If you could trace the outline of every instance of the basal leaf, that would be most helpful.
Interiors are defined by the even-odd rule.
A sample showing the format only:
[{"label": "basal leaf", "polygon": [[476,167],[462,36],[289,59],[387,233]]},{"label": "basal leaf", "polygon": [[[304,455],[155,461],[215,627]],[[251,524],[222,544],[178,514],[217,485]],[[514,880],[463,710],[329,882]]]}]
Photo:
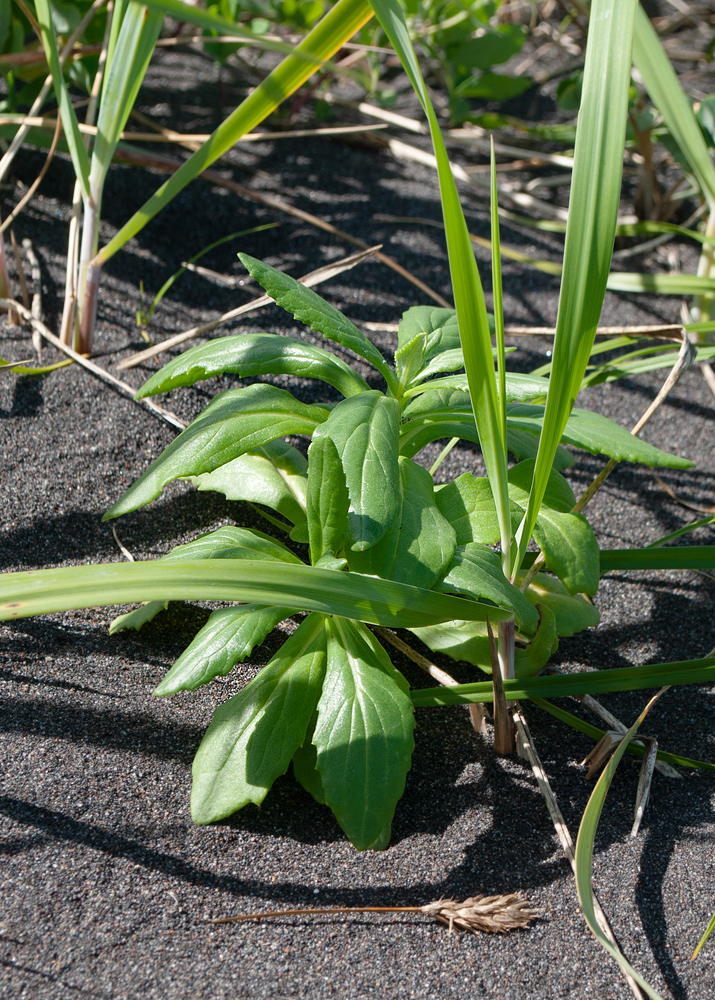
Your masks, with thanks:
[{"label": "basal leaf", "polygon": [[311,563],[315,564],[326,554],[335,555],[342,547],[348,528],[349,497],[345,474],[340,456],[332,439],[327,436],[316,436],[309,447],[309,461],[306,511]]},{"label": "basal leaf", "polygon": [[344,831],[358,850],[385,848],[389,842],[395,806],[402,794],[413,748],[414,717],[407,683],[391,663],[386,653],[371,633],[362,626],[339,618],[327,620],[327,667],[313,740],[317,753],[317,766],[326,800]]},{"label": "basal leaf", "polygon": [[338,310],[328,303],[315,292],[286,274],[246,254],[240,253],[239,258],[249,272],[279,306],[312,329],[369,361],[383,376],[391,387],[395,387],[394,375],[378,349],[363,335],[359,329]]},{"label": "basal leaf", "polygon": [[399,462],[402,492],[401,514],[381,542],[366,551],[349,553],[349,562],[351,569],[415,585],[429,589],[440,579],[453,557],[456,545],[455,531],[441,513],[436,504],[432,477],[426,470],[407,459],[401,458]]},{"label": "basal leaf", "polygon": [[281,542],[259,531],[235,526],[226,526],[200,536],[191,542],[177,546],[168,553],[161,557],[161,561],[219,559],[276,560],[282,562],[303,565],[302,560]]},{"label": "basal leaf", "polygon": [[398,400],[385,397],[382,393],[371,391],[342,401],[333,409],[317,435],[329,437],[335,444],[343,466],[350,500],[348,527],[349,544],[354,551],[362,551],[376,545],[389,530],[399,516],[401,508],[401,489],[398,459],[398,441],[400,410]]},{"label": "basal leaf", "polygon": [[321,806],[325,804],[325,793],[320,775],[317,769],[317,751],[313,741],[313,737],[317,720],[317,710],[309,725],[303,745],[295,753],[292,761],[295,778]]},{"label": "basal leaf", "polygon": [[348,365],[335,355],[318,347],[293,338],[263,333],[218,338],[184,352],[153,375],[136,394],[137,399],[169,391],[180,386],[187,386],[223,373],[231,373],[245,378],[266,375],[288,374],[297,377],[319,379],[333,386],[346,397],[369,389],[368,384]]},{"label": "basal leaf", "polygon": [[[210,559],[248,559],[252,560],[271,559],[296,564],[302,564],[300,559],[280,542],[261,532],[239,527],[223,527],[200,537],[189,543],[177,546],[167,554],[161,557],[159,561]],[[111,623],[109,632],[110,636],[123,629],[134,628],[138,630],[160,612],[168,607],[168,601],[150,601],[131,612],[117,617]]]},{"label": "basal leaf", "polygon": [[204,824],[224,818],[250,802],[260,804],[277,777],[285,772],[296,749],[301,746],[318,698],[325,670],[326,656],[324,621],[321,615],[310,615],[289,638],[278,653],[242,691],[217,709],[194,759],[191,808],[193,821]]},{"label": "basal leaf", "polygon": [[500,559],[495,551],[483,544],[470,542],[457,548],[454,559],[440,585],[439,589],[445,592],[464,594],[480,599],[487,599],[502,607],[512,608],[516,615],[518,624],[527,632],[532,633],[536,630],[539,622],[538,612],[522,593],[508,581],[503,572]]},{"label": "basal leaf", "polygon": [[171,480],[196,476],[213,471],[228,462],[271,441],[288,434],[310,435],[329,416],[326,408],[302,404],[287,391],[268,385],[257,384],[246,388],[228,390],[213,400],[206,408],[166,449],[104,516],[105,520],[127,513],[152,501]]},{"label": "basal leaf", "polygon": [[173,665],[153,693],[160,696],[171,695],[183,690],[193,690],[218,676],[226,675],[238,663],[243,662],[256,646],[261,645],[269,633],[281,622],[294,612],[291,608],[277,608],[248,604],[238,607],[224,608],[213,612],[208,621]]},{"label": "basal leaf", "polygon": [[240,500],[263,504],[275,510],[297,526],[305,526],[306,518],[307,461],[301,453],[281,439],[277,439],[252,452],[247,453],[209,473],[195,477],[194,483],[199,490],[222,492],[229,500]]}]

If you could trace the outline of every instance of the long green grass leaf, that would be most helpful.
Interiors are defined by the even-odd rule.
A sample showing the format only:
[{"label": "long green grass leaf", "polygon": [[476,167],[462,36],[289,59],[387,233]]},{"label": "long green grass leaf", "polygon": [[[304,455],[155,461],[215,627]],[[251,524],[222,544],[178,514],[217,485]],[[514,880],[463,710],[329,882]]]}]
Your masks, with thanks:
[{"label": "long green grass leaf", "polygon": [[701,546],[676,546],[663,548],[659,547],[640,549],[622,549],[600,550],[600,575],[614,571],[685,569],[715,569],[715,546],[699,545]]},{"label": "long green grass leaf", "polygon": [[693,961],[698,955],[706,942],[715,929],[715,914],[714,914],[707,927],[692,956]]},{"label": "long green grass leaf", "polygon": [[576,886],[583,914],[589,927],[605,950],[616,960],[624,973],[634,979],[648,994],[654,1000],[662,1000],[661,996],[650,986],[630,964],[620,950],[605,934],[596,916],[594,895],[592,881],[595,838],[606,795],[618,765],[628,745],[656,698],[653,698],[624,737],[599,779],[584,812],[580,827],[575,850],[575,866]]},{"label": "long green grass leaf", "polygon": [[358,30],[373,14],[366,0],[340,0],[286,59],[270,73],[197,151],[182,165],[132,217],[94,259],[93,264],[101,265],[109,259],[135,235],[188,184],[226,152],[244,135],[262,121],[296,90]]},{"label": "long green grass leaf", "polygon": [[493,359],[491,336],[483,290],[468,230],[445,146],[398,0],[370,0],[374,11],[401,61],[427,116],[437,165],[452,283],[466,370],[470,388],[471,402],[484,458],[496,503],[501,535],[502,551],[505,559],[510,551],[511,535],[507,479],[507,454],[505,436],[500,417],[500,405]]},{"label": "long green grass leaf", "polygon": [[[713,683],[715,679],[715,656],[694,660],[624,668],[510,680],[504,682],[505,693],[508,700],[543,698],[655,688],[667,684]],[[494,696],[491,682],[476,682],[447,688],[429,688],[413,692],[413,701],[417,707],[437,707],[446,705],[490,702]]]},{"label": "long green grass leaf", "polygon": [[13,573],[0,576],[0,621],[72,609],[159,600],[215,600],[236,601],[332,614],[390,627],[413,627],[451,620],[506,620],[512,613],[481,603],[363,575],[269,561],[211,559],[182,562],[164,561],[105,564]]},{"label": "long green grass leaf", "polygon": [[553,464],[554,457],[586,370],[601,312],[611,260],[619,202],[630,79],[631,51],[637,0],[594,0],[591,9],[581,108],[577,128],[572,185],[564,255],[564,267],[556,327],[552,373],[528,509],[518,533],[518,565],[526,550]]}]

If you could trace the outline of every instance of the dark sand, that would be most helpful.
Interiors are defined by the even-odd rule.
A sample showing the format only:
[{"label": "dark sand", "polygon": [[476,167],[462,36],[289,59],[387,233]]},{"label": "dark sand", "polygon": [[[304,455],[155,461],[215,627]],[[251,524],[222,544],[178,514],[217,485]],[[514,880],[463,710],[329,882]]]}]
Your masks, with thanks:
[{"label": "dark sand", "polygon": [[[328,809],[318,806],[289,775],[279,780],[263,804],[214,827],[196,827],[189,817],[190,762],[214,708],[249,680],[281,643],[280,631],[229,677],[191,694],[161,701],[150,692],[208,615],[207,606],[176,604],[139,633],[106,634],[115,609],[79,611],[0,625],[0,792],[0,995],[8,1000],[242,998],[403,998],[492,997],[501,1000],[630,997],[616,964],[602,952],[579,915],[573,880],[528,766],[516,759],[496,759],[490,739],[472,733],[465,709],[419,710],[415,754],[387,852],[358,854],[346,841]],[[175,434],[158,419],[75,366],[41,378],[2,377],[0,384],[0,567],[3,571],[123,559],[102,514]],[[693,1000],[715,997],[711,941],[695,964],[689,957],[715,907],[715,785],[711,774],[685,771],[680,782],[657,776],[641,834],[629,838],[638,767],[626,758],[612,783],[597,842],[594,882],[626,955],[664,997]],[[276,140],[235,153],[227,171],[244,184],[279,195],[384,249],[444,295],[450,295],[441,236],[436,229],[374,221],[374,215],[439,217],[435,177],[428,169],[326,140]],[[144,346],[134,324],[140,278],[149,298],[185,257],[231,231],[278,219],[281,226],[214,251],[202,264],[239,275],[235,252],[241,248],[297,275],[350,252],[348,245],[198,181],[109,265],[103,280],[96,351],[104,367]],[[562,643],[556,661],[567,667],[613,667],[702,656],[714,646],[714,585],[700,575],[677,572],[607,576],[596,600],[603,620],[597,629]],[[412,904],[520,889],[544,914],[530,930],[503,937],[454,934],[420,916],[334,916],[212,927],[205,918],[273,907]],[[695,461],[696,470],[662,478],[691,504],[709,507],[714,503],[713,398],[697,370],[687,374],[643,436]],[[645,545],[698,515],[674,502],[643,467],[617,469],[591,508],[592,524],[605,547]],[[235,522],[266,528],[247,507],[174,484],[152,507],[112,523],[136,558],[151,558],[218,525]],[[56,329],[61,303],[66,212],[72,172],[58,160],[16,231],[31,238],[43,262],[45,319]],[[666,749],[715,761],[713,690],[689,687],[670,691],[653,710],[644,729]],[[591,791],[578,764],[593,743],[527,705],[529,724],[573,833]],[[385,266],[370,262],[322,287],[326,296],[357,321],[392,321],[423,298]],[[186,273],[160,307],[151,330],[158,338],[241,303],[245,294]],[[504,273],[508,322],[551,323],[555,313],[557,281],[508,263]],[[660,375],[591,390],[581,401],[630,427],[655,393]],[[119,167],[107,187],[103,241],[155,187],[159,178]],[[603,322],[649,322],[678,318],[675,300],[609,295]],[[214,381],[174,393],[166,404],[187,420],[228,382]],[[271,308],[232,328],[238,333],[264,329],[314,337]],[[504,225],[502,242],[556,258],[558,242]],[[0,356],[29,358],[29,334],[0,323]],[[602,698],[629,724],[649,696],[644,692]],[[477,452],[464,446],[442,467],[445,479],[479,466]],[[568,476],[578,494],[600,467],[602,460],[582,455]],[[527,370],[545,359],[545,342],[523,341],[513,363]],[[464,191],[471,230],[488,235],[486,204]],[[176,102],[194,82],[169,59],[163,66]],[[306,400],[321,398],[323,386],[278,379]],[[147,111],[168,100],[154,76],[141,106]],[[17,175],[27,184],[41,161],[29,154],[17,162]],[[199,105],[184,112],[185,128],[207,126]],[[438,661],[463,681],[476,675],[468,666]],[[425,685],[423,675],[396,655],[411,684]],[[138,387],[156,364],[123,376]],[[682,269],[694,268],[695,251],[680,247]],[[701,529],[691,540],[713,544],[715,532]],[[379,345],[389,351],[395,337],[378,335]]]}]

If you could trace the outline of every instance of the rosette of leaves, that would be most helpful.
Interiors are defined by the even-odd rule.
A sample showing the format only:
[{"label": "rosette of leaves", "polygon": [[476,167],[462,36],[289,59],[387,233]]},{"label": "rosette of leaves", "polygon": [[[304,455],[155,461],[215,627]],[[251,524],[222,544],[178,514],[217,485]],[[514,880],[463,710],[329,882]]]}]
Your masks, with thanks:
[{"label": "rosette of leaves", "polygon": [[[285,274],[244,254],[240,257],[250,273],[282,307],[319,334],[370,363],[385,382],[385,391],[374,390],[342,357],[298,339],[263,333],[218,339],[185,352],[156,373],[137,394],[141,398],[226,373],[248,378],[280,374],[323,380],[343,397],[336,403],[305,405],[284,389],[263,382],[224,391],[175,440],[105,516],[115,517],[151,502],[171,479],[189,479],[199,488],[267,507],[267,517],[303,549],[304,560],[283,542],[248,528],[226,527],[177,548],[159,562],[211,560],[243,561],[247,579],[268,567],[296,585],[293,595],[216,610],[155,691],[162,696],[192,689],[232,670],[282,621],[303,610],[311,611],[265,668],[233,698],[218,708],[195,759],[191,811],[197,822],[212,822],[265,797],[273,781],[292,764],[296,777],[317,800],[328,804],[352,842],[360,849],[385,847],[410,762],[414,723],[408,685],[366,623],[404,624],[434,649],[490,669],[486,622],[514,618],[520,643],[516,672],[529,675],[543,667],[559,638],[595,623],[599,616],[579,593],[594,593],[598,582],[598,545],[585,517],[571,512],[575,498],[561,473],[553,471],[533,534],[553,575],[539,574],[524,594],[505,577],[495,545],[500,529],[489,481],[467,473],[440,488],[414,458],[427,443],[453,435],[477,442],[454,311],[417,306],[403,316],[393,365],[341,312]],[[656,464],[683,464],[595,414],[575,410],[563,439],[584,449]],[[519,458],[534,452],[547,380],[518,374],[505,375],[511,449]],[[408,601],[392,619],[334,605],[337,580],[391,584],[394,602]],[[509,471],[513,524],[523,517],[534,460],[527,456]],[[167,605],[156,600],[114,621],[112,629],[139,627]],[[311,580],[331,614],[295,596],[308,593]],[[307,457],[284,440],[287,434],[310,438]],[[572,457],[562,447],[557,463],[566,468]],[[414,604],[414,593],[428,598]]]}]

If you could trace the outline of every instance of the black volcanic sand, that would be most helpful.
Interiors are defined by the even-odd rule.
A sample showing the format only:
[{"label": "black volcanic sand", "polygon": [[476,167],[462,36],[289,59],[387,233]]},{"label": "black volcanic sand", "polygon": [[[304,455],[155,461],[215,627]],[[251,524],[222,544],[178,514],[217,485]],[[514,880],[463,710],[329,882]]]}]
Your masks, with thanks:
[{"label": "black volcanic sand", "polygon": [[[213,709],[247,682],[278,648],[291,623],[268,638],[249,664],[196,692],[161,701],[150,692],[210,612],[206,605],[177,603],[141,631],[107,636],[116,609],[103,608],[17,621],[0,626],[2,781],[0,800],[0,995],[4,998],[202,998],[442,998],[465,995],[503,1000],[630,997],[621,974],[583,925],[571,876],[529,768],[520,760],[495,758],[490,738],[473,734],[465,709],[419,710],[414,759],[386,852],[357,854],[328,812],[287,776],[278,781],[263,804],[214,827],[196,827],[189,816],[190,764]],[[0,566],[3,571],[123,559],[102,514],[172,438],[175,430],[74,365],[41,378],[4,375],[0,384]],[[629,838],[638,766],[626,758],[610,790],[597,840],[595,883],[624,951],[661,994],[679,1000],[714,997],[711,941],[695,964],[689,957],[715,907],[715,784],[711,773],[688,771],[677,781],[656,776],[641,834]],[[443,295],[450,295],[441,234],[431,227],[379,221],[379,216],[439,218],[435,176],[426,168],[395,161],[388,155],[317,139],[268,141],[240,149],[223,169],[242,183],[283,198],[384,249]],[[198,181],[108,265],[103,279],[96,352],[105,368],[144,346],[134,322],[141,280],[149,299],[183,259],[227,233],[276,220],[281,226],[219,248],[201,262],[222,273],[239,275],[238,248],[299,274],[351,252],[347,245],[308,226]],[[704,656],[715,644],[713,582],[701,575],[674,572],[611,575],[596,598],[602,625],[562,644],[555,661],[567,669],[615,667]],[[264,909],[316,905],[405,905],[515,890],[523,891],[544,915],[530,930],[503,937],[454,934],[420,916],[339,916],[277,920],[237,926],[210,926],[206,918]],[[151,507],[114,522],[122,543],[139,559],[152,558],[212,528],[235,522],[271,530],[248,507],[174,483]],[[707,508],[714,503],[713,398],[698,371],[688,372],[643,436],[695,461],[695,470],[661,476],[688,503]],[[618,467],[589,510],[603,547],[645,545],[698,516],[671,497],[644,467]],[[55,330],[59,322],[70,168],[59,159],[16,228],[19,237],[30,237],[42,262],[45,317]],[[203,129],[217,120],[214,72],[203,57],[188,65],[166,57],[145,87],[141,108],[173,122],[172,101],[182,108],[181,127]],[[670,690],[653,710],[644,729],[666,749],[715,761],[715,697],[708,687]],[[591,789],[579,764],[593,742],[527,705],[529,723],[567,820],[574,833]],[[395,322],[406,307],[425,301],[408,282],[374,261],[323,285],[324,294],[357,321]],[[217,315],[247,298],[245,293],[187,272],[164,300],[151,327],[155,339]],[[519,265],[504,263],[507,321],[546,324],[554,320],[558,282]],[[659,374],[591,390],[580,401],[630,427],[655,394]],[[154,190],[159,178],[119,166],[106,187],[102,241]],[[661,298],[608,296],[604,323],[642,323],[676,319],[679,303]],[[268,330],[318,340],[274,307],[233,326],[235,333]],[[233,379],[176,391],[165,404],[188,420]],[[504,224],[502,242],[557,259],[558,241]],[[0,356],[17,360],[32,355],[28,333],[1,322]],[[644,692],[603,697],[609,708],[630,724],[649,696]],[[445,479],[481,466],[477,451],[462,446],[441,467]],[[547,359],[544,340],[521,341],[513,366],[528,370]],[[488,236],[487,206],[473,191],[464,191],[469,226]],[[580,455],[568,478],[579,493],[602,465],[601,459]],[[324,387],[282,377],[278,382],[306,400],[326,398]],[[29,184],[42,159],[27,153],[16,164],[17,178]],[[394,660],[416,687],[430,682],[398,655]],[[462,681],[477,676],[467,665],[438,661]],[[157,366],[153,363],[123,376],[137,387]],[[682,269],[695,268],[694,250],[679,247]],[[395,335],[378,333],[375,340],[389,353]],[[713,544],[715,532],[705,528],[692,541]],[[208,79],[206,94],[193,90],[201,72]],[[237,96],[225,79],[223,100]],[[430,465],[438,445],[421,456]]]}]

